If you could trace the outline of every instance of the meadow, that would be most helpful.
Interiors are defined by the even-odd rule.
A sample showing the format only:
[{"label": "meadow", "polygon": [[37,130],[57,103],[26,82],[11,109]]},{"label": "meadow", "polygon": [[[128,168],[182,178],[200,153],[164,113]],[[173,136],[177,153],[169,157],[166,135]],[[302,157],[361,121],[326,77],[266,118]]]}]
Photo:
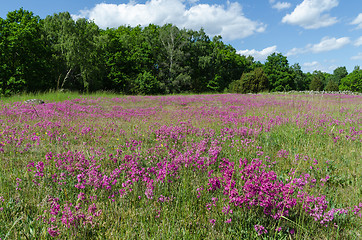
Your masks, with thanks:
[{"label": "meadow", "polygon": [[362,96],[349,94],[247,94],[144,96],[118,96],[113,94],[83,95],[72,93],[58,93],[39,96],[47,103],[40,105],[24,104],[28,96],[20,96],[0,100],[0,239],[290,239],[362,239],[362,234],[362,128]]}]

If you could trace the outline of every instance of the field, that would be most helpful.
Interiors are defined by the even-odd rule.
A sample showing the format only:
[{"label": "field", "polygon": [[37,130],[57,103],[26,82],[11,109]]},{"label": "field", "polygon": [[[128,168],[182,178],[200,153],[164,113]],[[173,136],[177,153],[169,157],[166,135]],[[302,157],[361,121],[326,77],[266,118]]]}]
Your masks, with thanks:
[{"label": "field", "polygon": [[362,239],[362,137],[362,96],[342,94],[277,94],[243,95],[231,94],[209,95],[137,96],[59,94],[39,96],[47,103],[40,105],[24,104],[26,96],[4,99],[0,107],[0,239],[291,239]]}]

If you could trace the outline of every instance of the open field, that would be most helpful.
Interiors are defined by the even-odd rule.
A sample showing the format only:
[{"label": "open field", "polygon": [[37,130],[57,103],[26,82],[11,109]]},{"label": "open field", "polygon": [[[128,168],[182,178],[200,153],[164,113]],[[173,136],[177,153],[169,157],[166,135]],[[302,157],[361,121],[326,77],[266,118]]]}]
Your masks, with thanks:
[{"label": "open field", "polygon": [[247,239],[362,239],[362,137],[362,96],[339,94],[291,94],[239,95],[235,94],[171,96],[88,96],[55,94],[41,97],[47,102],[41,105],[23,104],[23,97],[4,100],[0,106],[0,228],[0,239]]}]

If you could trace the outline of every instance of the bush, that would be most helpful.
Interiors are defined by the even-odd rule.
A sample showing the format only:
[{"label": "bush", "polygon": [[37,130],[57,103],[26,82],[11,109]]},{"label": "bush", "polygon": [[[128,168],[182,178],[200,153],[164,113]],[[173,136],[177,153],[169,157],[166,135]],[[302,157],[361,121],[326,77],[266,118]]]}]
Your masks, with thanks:
[{"label": "bush", "polygon": [[312,80],[309,87],[311,91],[312,90],[315,91],[319,91],[323,90],[324,86],[323,81],[317,76],[313,76]]},{"label": "bush", "polygon": [[339,90],[339,86],[338,85],[335,81],[331,80],[327,83],[327,84],[325,88],[326,91],[337,91]]},{"label": "bush", "polygon": [[234,81],[230,86],[230,88],[232,92],[241,93],[256,93],[264,91],[267,91],[269,87],[269,82],[267,77],[264,71],[261,67],[257,68],[256,68],[252,71],[247,73],[243,73],[240,80]]},{"label": "bush", "polygon": [[137,94],[150,95],[155,94],[159,92],[159,84],[157,78],[147,71],[143,71],[145,72],[139,74],[135,81],[133,89],[133,93]]}]

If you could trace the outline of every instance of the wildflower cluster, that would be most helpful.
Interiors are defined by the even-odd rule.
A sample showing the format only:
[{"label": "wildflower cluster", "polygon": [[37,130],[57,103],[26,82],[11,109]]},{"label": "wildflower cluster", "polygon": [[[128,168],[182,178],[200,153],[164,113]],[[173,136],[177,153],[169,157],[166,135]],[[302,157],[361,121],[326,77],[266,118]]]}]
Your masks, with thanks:
[{"label": "wildflower cluster", "polygon": [[[202,237],[209,238],[208,232],[218,233],[233,232],[240,229],[240,221],[249,221],[247,232],[260,236],[280,234],[284,236],[297,234],[300,221],[313,226],[313,231],[328,231],[348,227],[347,223],[360,221],[362,204],[356,200],[358,196],[350,201],[332,197],[338,187],[338,194],[347,192],[347,186],[356,188],[360,182],[360,167],[355,160],[361,141],[362,131],[357,127],[361,120],[360,110],[348,106],[361,100],[361,96],[342,95],[337,97],[346,103],[344,107],[334,105],[336,96],[325,94],[323,100],[332,102],[330,108],[318,108],[310,102],[314,95],[287,96],[239,95],[226,95],[129,97],[115,98],[82,98],[38,105],[36,115],[32,106],[19,103],[0,106],[0,160],[4,167],[0,178],[0,213],[0,221],[10,221],[4,216],[11,201],[18,205],[28,201],[32,210],[26,209],[26,213],[36,214],[37,223],[49,236],[57,238],[78,237],[91,231],[133,232],[120,229],[134,226],[144,233],[155,228],[150,227],[144,232],[145,223],[177,228],[185,226],[184,232],[189,231],[194,234],[204,231]],[[350,161],[344,165],[334,156],[346,144],[353,150],[344,150],[342,158]],[[318,149],[306,150],[319,137],[318,148],[323,147],[329,151],[315,153]],[[0,227],[1,232],[9,232],[8,228]],[[349,164],[355,168],[348,169],[343,166]],[[288,129],[289,135],[283,135]]]}]

